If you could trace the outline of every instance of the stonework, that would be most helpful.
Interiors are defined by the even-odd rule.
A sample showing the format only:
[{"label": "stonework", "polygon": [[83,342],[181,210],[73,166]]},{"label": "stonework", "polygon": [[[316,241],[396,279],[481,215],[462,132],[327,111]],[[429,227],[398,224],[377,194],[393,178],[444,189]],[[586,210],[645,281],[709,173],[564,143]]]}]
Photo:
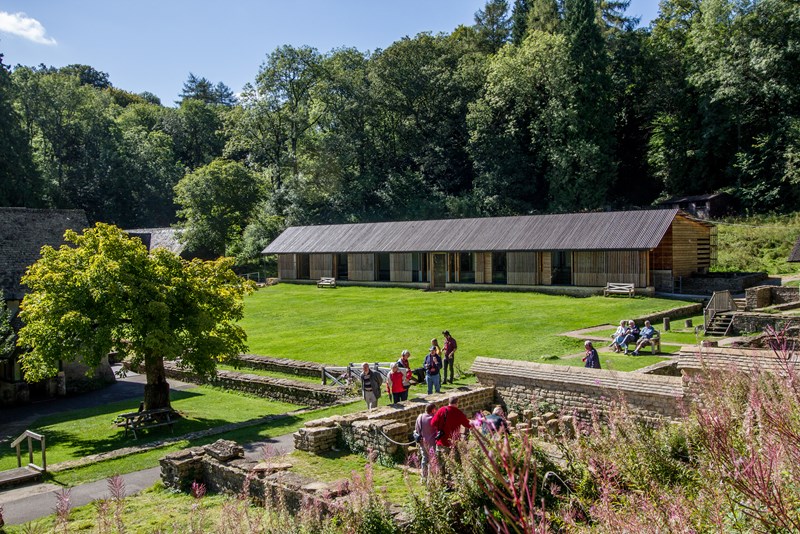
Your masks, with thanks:
[{"label": "stonework", "polygon": [[279,401],[305,406],[318,407],[329,406],[338,402],[346,396],[347,392],[345,388],[319,385],[311,383],[231,371],[217,371],[216,377],[203,377],[182,369],[172,362],[165,362],[165,370],[168,377],[187,382],[211,385],[229,390],[242,392]]},{"label": "stonework", "polygon": [[800,288],[796,287],[772,286],[758,286],[746,289],[746,311],[752,311],[770,306],[783,305],[800,302]]},{"label": "stonework", "polygon": [[283,358],[276,358],[251,354],[239,354],[238,361],[239,366],[252,369],[256,369],[317,378],[321,379],[322,373],[322,366],[318,363],[295,360]]},{"label": "stonework", "polygon": [[295,448],[317,454],[328,451],[335,447],[346,448],[354,452],[365,453],[373,453],[383,460],[400,457],[404,449],[396,443],[410,443],[416,419],[423,412],[428,402],[433,402],[439,407],[446,405],[451,397],[455,396],[459,398],[459,408],[470,417],[475,411],[491,408],[495,393],[491,387],[473,387],[460,389],[446,394],[436,394],[354,414],[345,416],[338,416],[309,422],[294,434]]},{"label": "stonework", "polygon": [[517,412],[532,410],[539,413],[550,411],[573,415],[583,421],[590,421],[594,412],[601,415],[607,413],[623,400],[631,413],[647,423],[682,419],[685,397],[681,377],[618,372],[599,369],[591,369],[478,357],[471,368],[482,385],[494,387],[496,395],[496,401]]}]

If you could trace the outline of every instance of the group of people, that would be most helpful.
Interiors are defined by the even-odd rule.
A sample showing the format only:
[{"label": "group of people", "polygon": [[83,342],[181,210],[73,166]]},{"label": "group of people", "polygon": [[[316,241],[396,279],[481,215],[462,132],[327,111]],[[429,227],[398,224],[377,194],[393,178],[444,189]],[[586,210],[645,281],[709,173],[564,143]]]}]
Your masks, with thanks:
[{"label": "group of people", "polygon": [[613,351],[619,353],[629,354],[629,345],[633,343],[634,347],[633,354],[638,355],[641,348],[651,343],[653,338],[657,335],[657,331],[653,328],[649,320],[645,320],[643,329],[638,328],[633,320],[622,320],[612,336],[612,342],[609,346]]},{"label": "group of people", "polygon": [[447,405],[437,409],[435,403],[429,403],[424,412],[417,417],[415,425],[414,435],[417,442],[421,461],[420,465],[422,478],[427,478],[431,463],[431,457],[435,452],[441,466],[442,456],[448,454],[456,441],[460,436],[461,429],[468,430],[473,426],[480,429],[485,433],[508,431],[504,412],[501,406],[496,406],[492,413],[486,416],[476,414],[476,418],[472,421],[458,408],[459,397],[451,397]]},{"label": "group of people", "polygon": [[[638,355],[642,347],[650,345],[653,341],[658,336],[658,332],[653,328],[649,320],[645,320],[643,328],[639,329],[633,320],[621,320],[619,326],[611,337],[612,341],[609,347],[615,352],[620,353],[629,354],[629,345],[633,344],[635,347],[631,354]],[[586,340],[584,344],[586,353],[582,360],[585,364],[585,368],[591,368],[600,369],[601,367],[598,353],[591,340]]]},{"label": "group of people", "polygon": [[[454,362],[457,343],[448,330],[442,332],[445,338],[444,346],[440,347],[437,339],[432,339],[428,353],[425,358],[423,364],[424,375],[428,394],[435,392],[440,393],[441,385],[448,383],[448,369],[449,371],[449,383],[453,385],[454,377]],[[385,387],[391,402],[395,403],[408,400],[408,392],[412,383],[413,373],[409,359],[411,355],[410,350],[403,350],[399,359],[390,365],[390,371],[387,376]],[[383,383],[383,377],[381,373],[371,369],[370,364],[365,362],[362,366],[361,383],[362,394],[368,408],[376,408],[381,395]]]}]

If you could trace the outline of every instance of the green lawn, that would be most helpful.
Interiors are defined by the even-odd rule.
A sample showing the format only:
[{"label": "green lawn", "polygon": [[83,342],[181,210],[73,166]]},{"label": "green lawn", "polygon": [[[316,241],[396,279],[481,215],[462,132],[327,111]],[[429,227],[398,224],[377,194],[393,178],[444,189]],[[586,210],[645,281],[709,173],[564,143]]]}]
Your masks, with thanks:
[{"label": "green lawn", "polygon": [[246,367],[237,367],[227,364],[218,364],[217,369],[257,375],[273,378],[290,380],[320,384],[321,382],[321,377],[312,377],[280,372],[263,370],[261,369],[254,369]]},{"label": "green lawn", "polygon": [[[30,427],[32,431],[45,434],[47,438],[47,461],[51,464],[166,438],[173,435],[168,427],[159,427],[139,433],[139,439],[134,440],[131,434],[126,438],[123,429],[116,427],[112,422],[116,414],[138,410],[138,400],[129,400],[41,418]],[[194,431],[259,418],[267,415],[284,413],[300,408],[295,405],[266,400],[237,393],[230,393],[207,387],[201,387],[171,392],[172,406],[184,416],[174,424],[174,435],[178,436]],[[0,470],[16,467],[16,457],[13,448],[0,448]]]},{"label": "green lawn", "polygon": [[[583,351],[581,340],[558,335],[564,332],[618,321],[622,317],[636,317],[684,305],[681,301],[638,297],[629,299],[596,297],[576,298],[538,294],[472,291],[466,292],[427,292],[415,289],[350,287],[322,290],[310,285],[280,284],[260,290],[246,299],[245,318],[240,322],[248,334],[249,349],[252,353],[305,360],[334,365],[345,365],[350,362],[395,361],[403,349],[411,350],[413,365],[420,365],[433,336],[442,341],[441,331],[449,328],[458,342],[457,364],[467,370],[476,356],[484,356],[540,362],[541,355],[562,356]],[[565,363],[559,359],[549,363]]]}]

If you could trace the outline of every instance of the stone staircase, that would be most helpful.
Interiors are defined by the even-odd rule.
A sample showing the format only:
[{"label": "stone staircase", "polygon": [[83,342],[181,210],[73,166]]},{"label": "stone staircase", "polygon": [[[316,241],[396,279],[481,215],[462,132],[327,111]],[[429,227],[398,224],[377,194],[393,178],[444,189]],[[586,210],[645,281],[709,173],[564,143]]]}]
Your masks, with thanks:
[{"label": "stone staircase", "polygon": [[735,304],[738,311],[745,311],[746,309],[746,298],[734,298],[733,300]]}]

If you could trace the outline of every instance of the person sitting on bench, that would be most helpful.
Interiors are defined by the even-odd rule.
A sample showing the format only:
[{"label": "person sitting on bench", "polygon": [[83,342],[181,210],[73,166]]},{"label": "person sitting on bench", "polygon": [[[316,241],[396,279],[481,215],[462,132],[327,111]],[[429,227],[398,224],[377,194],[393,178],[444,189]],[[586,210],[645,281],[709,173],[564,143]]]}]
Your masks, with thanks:
[{"label": "person sitting on bench", "polygon": [[641,330],[639,340],[637,344],[633,353],[634,355],[638,355],[641,348],[645,346],[653,344],[653,339],[656,338],[657,339],[659,335],[658,331],[653,328],[649,320],[645,320],[645,325]]}]

